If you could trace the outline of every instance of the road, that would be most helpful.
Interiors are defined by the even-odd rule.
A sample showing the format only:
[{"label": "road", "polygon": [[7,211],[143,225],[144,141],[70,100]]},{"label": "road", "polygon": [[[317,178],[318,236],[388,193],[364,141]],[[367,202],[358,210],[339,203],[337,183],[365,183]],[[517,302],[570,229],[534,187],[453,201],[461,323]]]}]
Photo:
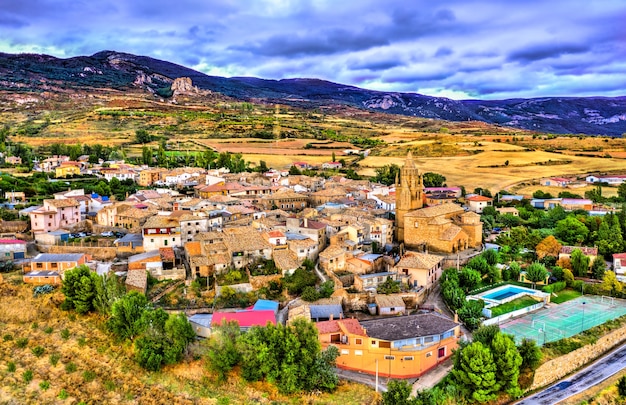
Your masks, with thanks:
[{"label": "road", "polygon": [[567,398],[580,393],[584,391],[626,368],[626,344],[598,360],[579,372],[523,400],[516,403],[516,405],[553,405]]}]

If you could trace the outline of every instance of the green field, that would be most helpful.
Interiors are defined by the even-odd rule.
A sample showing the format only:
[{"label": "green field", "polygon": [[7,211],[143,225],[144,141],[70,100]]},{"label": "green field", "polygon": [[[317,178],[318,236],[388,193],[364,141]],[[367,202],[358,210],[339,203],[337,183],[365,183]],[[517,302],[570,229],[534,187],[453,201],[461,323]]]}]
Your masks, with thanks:
[{"label": "green field", "polygon": [[567,301],[580,297],[582,295],[581,292],[569,289],[565,289],[565,290],[560,291],[557,293],[553,293],[550,299],[551,302],[556,304],[560,304]]},{"label": "green field", "polygon": [[491,308],[492,317],[496,317],[516,310],[531,306],[538,302],[532,298],[528,296],[523,296],[521,297],[506,303],[499,305],[495,307]]}]

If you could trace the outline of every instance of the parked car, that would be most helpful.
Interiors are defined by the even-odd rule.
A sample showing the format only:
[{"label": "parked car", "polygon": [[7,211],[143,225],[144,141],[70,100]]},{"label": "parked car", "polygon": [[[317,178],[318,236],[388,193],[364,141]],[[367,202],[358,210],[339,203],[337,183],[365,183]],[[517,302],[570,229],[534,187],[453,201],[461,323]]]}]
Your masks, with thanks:
[{"label": "parked car", "polygon": [[100,235],[104,237],[110,237],[114,236],[114,233],[111,231],[105,231],[107,232],[102,232]]}]

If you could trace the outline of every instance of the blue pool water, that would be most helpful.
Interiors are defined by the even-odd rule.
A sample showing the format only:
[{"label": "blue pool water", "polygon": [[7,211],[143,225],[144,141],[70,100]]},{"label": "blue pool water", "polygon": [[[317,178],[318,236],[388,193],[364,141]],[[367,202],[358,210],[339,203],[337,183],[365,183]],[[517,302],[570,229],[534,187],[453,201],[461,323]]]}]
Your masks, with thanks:
[{"label": "blue pool water", "polygon": [[528,292],[528,290],[519,288],[512,286],[510,286],[504,289],[499,290],[489,294],[483,295],[484,298],[499,301],[497,300],[502,300],[517,294],[525,292]]}]

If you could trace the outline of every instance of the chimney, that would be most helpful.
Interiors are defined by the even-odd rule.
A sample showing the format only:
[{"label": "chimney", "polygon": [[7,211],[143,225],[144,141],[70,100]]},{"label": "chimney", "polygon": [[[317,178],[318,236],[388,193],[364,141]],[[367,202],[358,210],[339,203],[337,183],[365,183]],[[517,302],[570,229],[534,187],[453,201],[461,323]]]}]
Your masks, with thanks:
[{"label": "chimney", "polygon": [[331,313],[329,319],[331,321],[332,321],[334,317],[333,313]]},{"label": "chimney", "polygon": [[303,224],[305,225],[302,227],[307,228],[308,226],[308,218],[305,217],[304,220]]},{"label": "chimney", "polygon": [[458,315],[459,314],[455,312],[454,317],[454,322],[457,323],[459,322]]}]

